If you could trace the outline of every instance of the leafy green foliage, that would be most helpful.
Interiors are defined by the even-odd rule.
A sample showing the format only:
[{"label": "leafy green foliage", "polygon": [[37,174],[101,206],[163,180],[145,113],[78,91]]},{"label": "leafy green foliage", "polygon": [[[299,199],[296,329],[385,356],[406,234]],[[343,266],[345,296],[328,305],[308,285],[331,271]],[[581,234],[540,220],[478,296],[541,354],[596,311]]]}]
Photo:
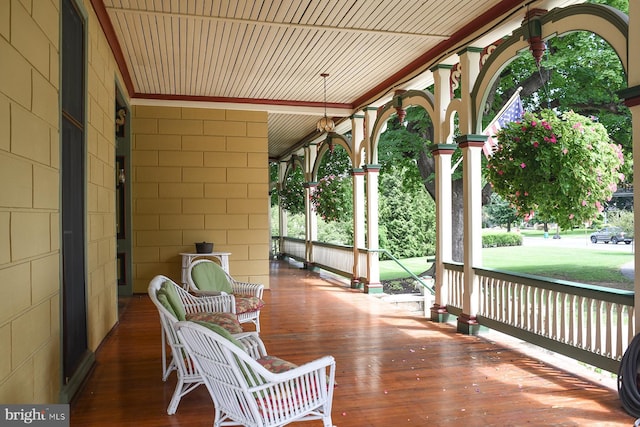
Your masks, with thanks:
[{"label": "leafy green foliage", "polygon": [[629,211],[619,211],[615,212],[609,212],[608,217],[610,224],[622,228],[626,235],[634,236],[634,216],[633,212]]},{"label": "leafy green foliage", "polygon": [[506,226],[508,232],[510,230],[510,226],[518,220],[517,211],[504,199],[496,193],[492,193],[490,197],[490,202],[484,209],[486,217],[486,226]]},{"label": "leafy green foliage", "polygon": [[353,212],[353,187],[351,177],[349,173],[350,169],[350,161],[347,153],[341,146],[337,146],[332,151],[328,152],[323,156],[318,171],[319,180],[314,190],[311,195],[311,202],[314,209],[321,219],[327,222],[342,221],[348,221],[352,220]]},{"label": "leafy green foliage", "polygon": [[624,178],[618,171],[623,161],[621,149],[610,142],[604,126],[576,113],[568,112],[559,117],[552,110],[543,110],[540,114],[526,113],[522,123],[512,123],[498,132],[498,149],[487,163],[487,174],[494,191],[510,202],[525,220],[530,219],[537,210],[543,217],[554,218],[562,228],[569,228],[581,222],[589,221],[598,216],[604,209],[603,201],[610,199],[619,181]]},{"label": "leafy green foliage", "polygon": [[380,174],[379,191],[380,195],[379,220],[380,246],[388,250],[397,258],[403,258],[430,255],[435,254],[435,204],[423,188],[402,186],[402,175],[405,169],[397,168],[391,168],[388,173]]},{"label": "leafy green foliage", "polygon": [[353,245],[353,226],[352,217],[347,220],[332,221],[328,222],[321,219],[318,220],[318,240],[326,243],[342,245]]},{"label": "leafy green foliage", "polygon": [[483,248],[488,248],[510,246],[521,246],[523,242],[523,238],[521,234],[510,232],[488,232],[482,234],[482,244]]}]

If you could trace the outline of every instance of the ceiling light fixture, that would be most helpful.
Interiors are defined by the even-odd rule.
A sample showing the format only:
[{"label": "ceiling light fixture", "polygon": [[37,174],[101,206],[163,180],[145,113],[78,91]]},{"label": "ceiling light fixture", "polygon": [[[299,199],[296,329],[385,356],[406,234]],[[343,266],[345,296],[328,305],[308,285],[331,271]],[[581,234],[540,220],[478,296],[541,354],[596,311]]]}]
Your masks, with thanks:
[{"label": "ceiling light fixture", "polygon": [[317,123],[317,130],[321,132],[325,132],[329,133],[335,131],[335,124],[332,120],[327,117],[327,112],[326,89],[326,77],[330,76],[328,73],[323,73],[319,76],[323,77],[324,87],[324,117],[320,119]]}]

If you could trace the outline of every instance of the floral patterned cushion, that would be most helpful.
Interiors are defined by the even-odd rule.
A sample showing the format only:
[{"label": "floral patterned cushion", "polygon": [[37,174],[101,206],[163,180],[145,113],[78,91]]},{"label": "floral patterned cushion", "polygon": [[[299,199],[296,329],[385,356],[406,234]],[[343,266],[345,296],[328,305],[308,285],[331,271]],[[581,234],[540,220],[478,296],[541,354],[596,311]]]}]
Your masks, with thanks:
[{"label": "floral patterned cushion", "polygon": [[186,320],[197,322],[211,323],[220,326],[232,334],[244,332],[237,318],[237,316],[229,312],[199,312],[197,313],[190,313],[186,315]]},{"label": "floral patterned cushion", "polygon": [[261,309],[264,305],[264,301],[257,297],[253,296],[245,295],[235,295],[236,313],[240,314],[257,311]]},{"label": "floral patterned cushion", "polygon": [[267,355],[263,357],[256,360],[262,366],[269,371],[273,373],[280,373],[288,371],[293,369],[297,367],[297,365],[287,361],[274,356]]}]

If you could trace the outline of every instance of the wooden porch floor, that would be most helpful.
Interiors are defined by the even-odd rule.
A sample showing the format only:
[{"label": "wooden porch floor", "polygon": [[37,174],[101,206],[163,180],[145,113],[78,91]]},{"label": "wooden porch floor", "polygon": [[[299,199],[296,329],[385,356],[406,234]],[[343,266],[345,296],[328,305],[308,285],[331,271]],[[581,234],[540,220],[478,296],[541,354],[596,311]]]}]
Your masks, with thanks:
[{"label": "wooden porch floor", "polygon": [[[622,410],[616,391],[553,367],[485,337],[458,334],[452,325],[432,323],[416,314],[393,307],[389,304],[285,262],[273,261],[271,267],[271,290],[265,292],[266,307],[262,314],[262,337],[269,353],[300,364],[326,354],[336,357],[338,385],[334,393],[333,422],[337,427],[438,426],[519,426],[523,425],[556,426],[632,426],[634,419]],[[96,368],[71,407],[71,426],[211,426],[213,422],[212,402],[203,386],[183,398],[176,414],[170,416],[165,413],[175,385],[175,373],[165,384],[161,380],[160,351],[160,326],[156,310],[146,295],[135,295],[130,301],[117,326],[96,353]],[[321,422],[307,422],[299,425],[320,426]]]}]

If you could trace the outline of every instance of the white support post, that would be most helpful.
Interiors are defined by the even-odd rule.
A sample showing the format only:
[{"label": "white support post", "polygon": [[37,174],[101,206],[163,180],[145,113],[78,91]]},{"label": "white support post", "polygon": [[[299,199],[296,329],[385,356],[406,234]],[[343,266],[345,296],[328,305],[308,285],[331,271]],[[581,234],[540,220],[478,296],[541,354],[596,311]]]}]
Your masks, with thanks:
[{"label": "white support post", "polygon": [[[279,213],[278,217],[279,221],[279,248],[283,249],[284,245],[284,239],[288,234],[287,210],[283,208],[281,203],[279,203]],[[287,162],[283,161],[279,163],[278,174],[278,190],[282,189],[284,185],[285,176],[287,167]],[[294,163],[290,166],[294,167]]]},{"label": "white support post", "polygon": [[458,138],[458,145],[462,148],[463,156],[464,225],[464,282],[462,304],[463,313],[458,317],[458,332],[469,334],[478,333],[479,327],[476,317],[479,309],[480,297],[479,283],[473,267],[482,267],[482,180],[481,163],[482,149],[487,138],[485,135],[464,135]]},{"label": "white support post", "polygon": [[364,179],[365,173],[363,169],[358,169],[354,168],[352,172],[354,216],[353,220],[354,246],[354,256],[352,282],[352,288],[360,288],[360,278],[363,277],[361,270],[364,266],[360,265],[359,249],[365,247],[365,240],[364,236],[365,230],[365,210]]},{"label": "white support post", "polygon": [[[629,107],[632,114],[632,131],[634,172],[633,185],[634,188],[640,189],[640,170],[637,170],[636,165],[640,166],[640,58],[638,55],[628,54],[628,88],[623,95],[626,105]],[[629,1],[629,17],[628,46],[636,46],[640,45],[640,2],[634,1]],[[640,197],[634,197],[634,236],[640,236]],[[635,250],[634,261],[634,266],[636,274],[634,285],[635,295],[640,295],[640,253]],[[634,307],[635,331],[636,335],[640,330],[640,301],[636,298]]]},{"label": "white support post", "polygon": [[457,146],[442,144],[435,146],[432,152],[436,165],[435,177],[436,181],[436,248],[435,271],[435,300],[431,310],[431,320],[438,322],[445,322],[448,318],[447,305],[449,301],[449,292],[447,278],[444,263],[452,261],[452,215],[451,156]]},{"label": "white support post", "polygon": [[361,142],[365,140],[364,123],[364,115],[354,115],[351,119],[352,129],[351,142],[352,156],[351,160],[352,168],[353,200],[353,236],[354,240],[353,255],[353,267],[351,283],[352,288],[357,289],[361,287],[360,280],[364,275],[361,269],[365,268],[360,263],[360,249],[365,247],[365,220],[364,171],[362,168],[363,162],[361,146]]},{"label": "white support post", "polygon": [[314,263],[313,254],[313,242],[317,240],[317,217],[312,207],[311,200],[311,196],[317,184],[314,180],[313,173],[313,168],[315,164],[317,156],[317,144],[311,144],[304,149],[304,160],[305,192],[305,263],[307,267],[312,267]]},{"label": "white support post", "polygon": [[481,156],[486,136],[472,134],[474,127],[472,117],[473,105],[471,91],[480,72],[480,56],[483,49],[474,47],[468,47],[459,53],[461,70],[461,100],[462,106],[458,121],[460,136],[457,141],[463,152],[463,189],[464,205],[463,218],[464,230],[463,234],[464,246],[464,279],[462,305],[463,312],[458,318],[458,332],[473,334],[478,333],[479,327],[476,317],[479,307],[480,296],[478,279],[475,275],[473,268],[481,265],[482,235],[482,205],[481,201],[482,189]]},{"label": "white support post", "polygon": [[[436,247],[435,270],[435,297],[433,306],[431,308],[431,321],[444,322],[448,320],[447,305],[449,301],[449,288],[444,263],[452,261],[452,187],[451,176],[452,172],[451,159],[456,146],[443,143],[450,139],[450,135],[445,133],[447,117],[446,110],[451,101],[452,95],[450,79],[452,66],[448,65],[439,65],[431,69],[434,77],[434,110],[435,116],[432,120],[434,124],[434,140],[441,142],[433,147],[432,152],[436,165],[435,177],[436,183]],[[449,129],[449,133],[454,130]]]},{"label": "white support post", "polygon": [[369,250],[368,255],[368,259],[367,274],[368,282],[365,286],[365,293],[382,293],[382,284],[380,283],[379,260],[379,254],[377,251],[379,247],[378,222],[378,185],[379,165],[366,165],[365,168],[367,188],[367,224],[368,246]]}]

